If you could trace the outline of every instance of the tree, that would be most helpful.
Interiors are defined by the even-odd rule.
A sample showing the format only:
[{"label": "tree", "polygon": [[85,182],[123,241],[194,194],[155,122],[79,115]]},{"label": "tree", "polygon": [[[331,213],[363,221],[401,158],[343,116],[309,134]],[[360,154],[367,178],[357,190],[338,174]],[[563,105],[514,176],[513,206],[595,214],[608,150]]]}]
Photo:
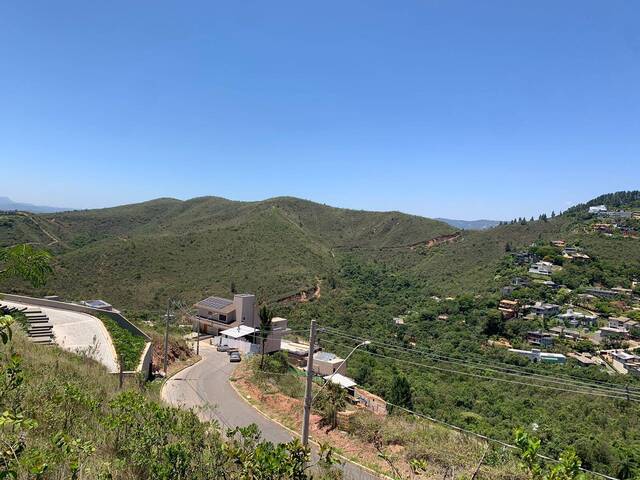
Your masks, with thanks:
[{"label": "tree", "polygon": [[25,244],[2,249],[0,249],[0,278],[10,278],[8,277],[20,278],[28,281],[35,287],[43,286],[52,269],[50,264],[51,260],[51,256],[47,251],[35,249],[32,245]]},{"label": "tree", "polygon": [[[37,422],[25,415],[20,403],[14,399],[21,397],[19,390],[24,380],[21,356],[9,348],[8,352],[0,358],[0,409],[3,413],[0,417],[0,429],[3,433],[3,448],[0,452],[0,478],[18,478],[18,474],[26,444],[27,433],[37,427]],[[14,277],[29,281],[34,287],[43,285],[51,269],[49,262],[51,256],[46,252],[34,249],[31,245],[20,245],[5,249],[0,249],[0,277]],[[12,332],[11,327],[14,321],[12,317],[7,315],[0,315],[0,340],[3,345],[11,344],[12,339]],[[47,464],[34,459],[30,469],[32,474],[41,474],[47,469]]]},{"label": "tree", "polygon": [[320,425],[329,427],[329,429],[335,429],[338,424],[338,413],[346,408],[346,399],[344,390],[341,386],[330,381],[329,381],[325,388],[318,396],[315,402],[317,407],[321,414],[321,418]]},{"label": "tree", "polygon": [[550,468],[543,464],[538,453],[541,445],[540,439],[533,438],[520,427],[515,433],[515,442],[521,461],[521,467],[527,470],[533,480],[585,480],[586,476],[580,471],[581,461],[573,449],[566,450],[561,454],[559,462]]},{"label": "tree", "polygon": [[265,346],[266,341],[268,337],[272,330],[272,319],[273,315],[269,308],[264,304],[259,311],[260,323],[260,327],[259,336],[261,340],[261,356],[260,369],[263,369],[264,364]]},{"label": "tree", "polygon": [[411,389],[411,386],[408,380],[403,374],[394,376],[387,400],[387,411],[391,414],[395,406],[411,410],[413,407],[413,401]]}]

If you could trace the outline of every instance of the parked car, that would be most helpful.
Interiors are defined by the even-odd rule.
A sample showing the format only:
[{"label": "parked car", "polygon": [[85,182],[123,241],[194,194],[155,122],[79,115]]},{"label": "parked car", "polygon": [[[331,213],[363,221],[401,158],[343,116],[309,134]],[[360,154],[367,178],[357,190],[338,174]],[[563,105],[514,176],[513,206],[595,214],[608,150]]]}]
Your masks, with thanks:
[{"label": "parked car", "polygon": [[230,347],[227,345],[218,345],[216,349],[217,349],[218,352],[226,352],[230,350]]},{"label": "parked car", "polygon": [[240,362],[241,360],[241,356],[239,352],[235,351],[236,352],[231,352],[229,356],[230,362]]}]

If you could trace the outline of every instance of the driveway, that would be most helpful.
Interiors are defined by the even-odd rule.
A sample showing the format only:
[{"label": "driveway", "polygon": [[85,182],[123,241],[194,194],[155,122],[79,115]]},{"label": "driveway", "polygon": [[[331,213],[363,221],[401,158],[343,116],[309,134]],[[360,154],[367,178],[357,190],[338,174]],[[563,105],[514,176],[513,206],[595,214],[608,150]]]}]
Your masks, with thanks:
[{"label": "driveway", "polygon": [[85,352],[92,358],[104,365],[112,373],[119,372],[116,353],[110,336],[103,323],[97,318],[88,314],[53,308],[37,306],[0,299],[0,304],[20,308],[27,307],[40,310],[48,317],[53,326],[54,339],[57,345],[66,350],[76,353],[80,351]]},{"label": "driveway", "polygon": [[[260,428],[264,439],[276,443],[283,443],[292,440],[293,436],[289,431],[264,416],[242,399],[230,385],[229,379],[237,365],[230,363],[226,353],[216,351],[215,347],[201,343],[200,348],[201,361],[171,377],[165,384],[161,393],[162,399],[173,405],[189,409],[193,408],[202,420],[216,420],[225,427],[245,426],[254,423]],[[346,463],[344,467],[345,480],[372,480],[380,478],[354,464]]]}]

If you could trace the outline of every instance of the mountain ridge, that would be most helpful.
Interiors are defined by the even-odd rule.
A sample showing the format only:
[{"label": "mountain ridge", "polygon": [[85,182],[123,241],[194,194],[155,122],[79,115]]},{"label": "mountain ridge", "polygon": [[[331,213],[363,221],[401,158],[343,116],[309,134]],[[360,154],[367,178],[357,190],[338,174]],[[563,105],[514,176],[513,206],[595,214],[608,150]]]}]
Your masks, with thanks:
[{"label": "mountain ridge", "polygon": [[5,196],[0,196],[0,211],[4,210],[9,211],[24,211],[32,213],[53,213],[65,211],[70,211],[74,209],[38,205],[27,203],[20,202],[16,202]]},{"label": "mountain ridge", "polygon": [[467,230],[484,230],[495,227],[501,223],[501,221],[497,220],[482,219],[474,220],[466,220],[452,219],[440,217],[436,217],[435,219],[446,223],[454,227]]}]

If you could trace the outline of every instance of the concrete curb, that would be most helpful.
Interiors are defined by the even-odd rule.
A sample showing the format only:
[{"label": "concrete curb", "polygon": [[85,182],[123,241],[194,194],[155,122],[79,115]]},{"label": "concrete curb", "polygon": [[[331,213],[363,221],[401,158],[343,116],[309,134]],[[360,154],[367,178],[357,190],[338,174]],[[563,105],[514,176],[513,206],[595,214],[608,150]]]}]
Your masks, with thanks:
[{"label": "concrete curb", "polygon": [[176,375],[196,365],[202,361],[204,357],[200,356],[200,358],[196,361],[190,365],[186,365],[182,368],[174,372],[170,375],[162,380],[162,385],[160,391],[160,399],[166,403],[168,403],[172,406],[176,406],[171,404],[164,398],[164,390],[168,380],[172,379]]},{"label": "concrete curb", "polygon": [[[268,420],[276,424],[290,433],[296,438],[300,438],[301,434],[284,425],[277,420],[271,417],[251,403],[237,388],[230,379],[229,384],[242,400],[250,406]],[[352,460],[339,453],[335,453],[335,455],[344,461],[355,465],[373,475],[379,478],[389,480],[396,480],[382,473],[377,472],[369,467],[366,466]],[[320,444],[311,438],[308,441],[320,449]]]}]

